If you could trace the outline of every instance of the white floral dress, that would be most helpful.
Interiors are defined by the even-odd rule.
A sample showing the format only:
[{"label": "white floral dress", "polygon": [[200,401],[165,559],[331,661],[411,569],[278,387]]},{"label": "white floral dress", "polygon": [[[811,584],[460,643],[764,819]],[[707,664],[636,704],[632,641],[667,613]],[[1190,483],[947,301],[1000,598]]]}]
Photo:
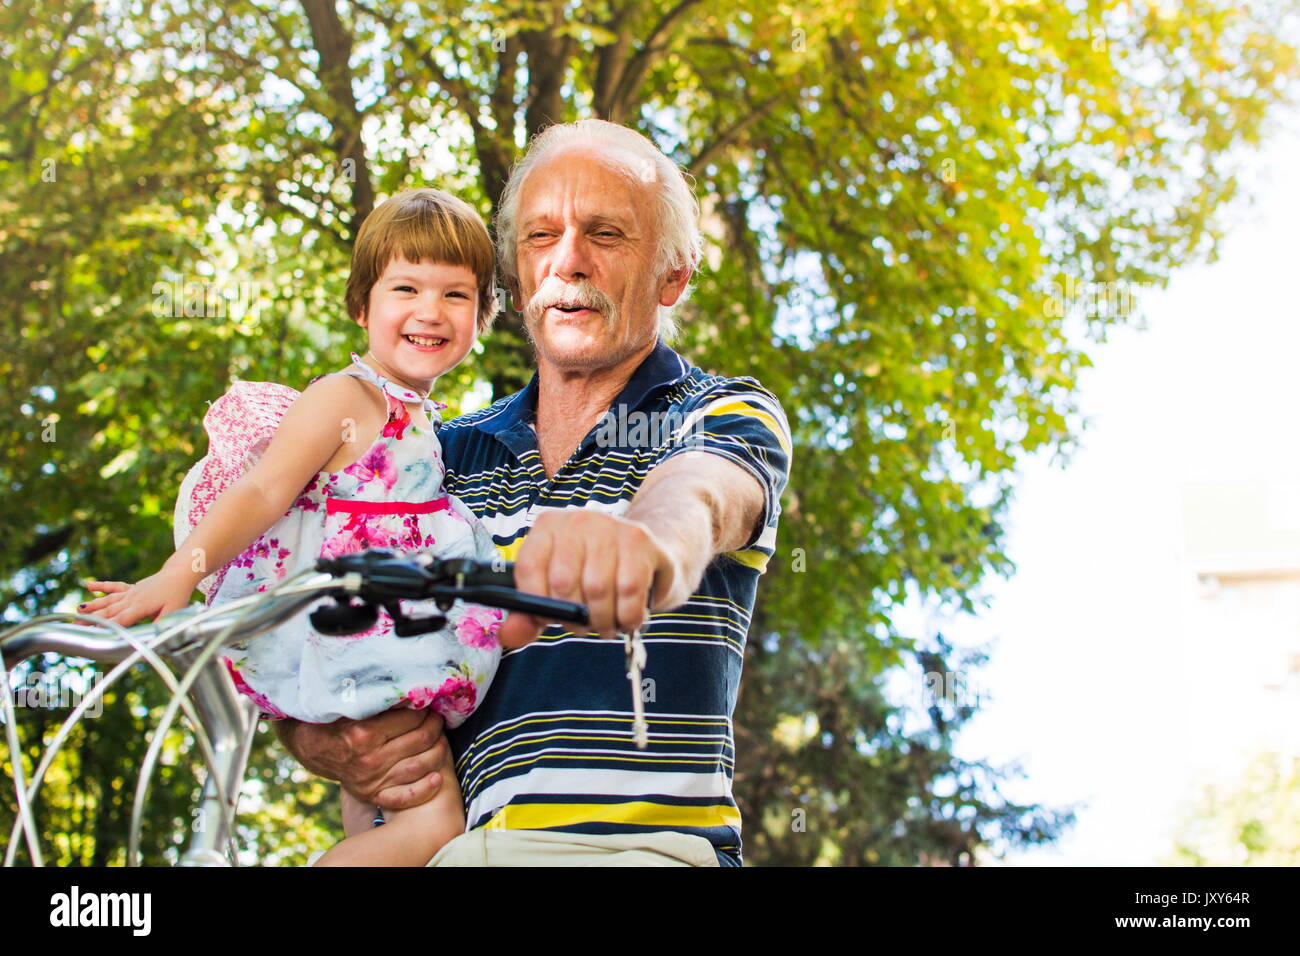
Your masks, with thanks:
[{"label": "white floral dress", "polygon": [[[468,557],[486,561],[498,556],[488,532],[461,501],[443,492],[444,465],[435,429],[440,420],[434,402],[426,402],[432,427],[425,431],[415,425],[403,401],[419,401],[419,395],[376,374],[353,354],[353,365],[342,371],[379,387],[388,403],[388,421],[357,462],[335,472],[319,472],[287,513],[226,567],[209,602],[213,607],[261,591],[323,556],[334,556],[384,546],[402,552],[429,551],[441,558]],[[368,631],[343,637],[322,635],[311,626],[307,611],[273,631],[231,648],[223,658],[239,690],[257,702],[266,715],[326,724],[342,717],[361,719],[394,707],[433,708],[453,728],[468,718],[488,690],[501,655],[496,635],[504,615],[500,610],[457,602],[446,615],[449,625],[440,631],[409,637],[394,635],[390,616],[380,608],[378,623]],[[403,612],[413,617],[440,614],[434,602],[401,601]]]}]

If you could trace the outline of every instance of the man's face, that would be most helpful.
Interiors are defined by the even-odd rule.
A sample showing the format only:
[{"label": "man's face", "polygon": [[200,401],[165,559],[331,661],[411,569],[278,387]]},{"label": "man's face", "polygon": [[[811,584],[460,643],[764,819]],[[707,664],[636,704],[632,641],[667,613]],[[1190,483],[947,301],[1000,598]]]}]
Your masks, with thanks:
[{"label": "man's face", "polygon": [[689,270],[657,276],[654,271],[658,234],[655,184],[640,181],[632,170],[635,162],[606,147],[585,144],[556,149],[528,174],[519,192],[516,301],[523,305],[525,325],[537,349],[538,361],[566,371],[593,371],[610,368],[652,346],[657,334],[657,306],[674,304],[689,278]]}]

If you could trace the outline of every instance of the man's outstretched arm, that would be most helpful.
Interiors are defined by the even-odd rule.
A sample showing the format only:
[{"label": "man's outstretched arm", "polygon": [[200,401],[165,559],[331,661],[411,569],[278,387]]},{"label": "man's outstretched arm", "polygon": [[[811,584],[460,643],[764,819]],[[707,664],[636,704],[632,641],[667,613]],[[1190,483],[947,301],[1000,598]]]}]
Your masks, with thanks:
[{"label": "man's outstretched arm", "polygon": [[[590,631],[608,636],[641,626],[647,614],[647,597],[653,584],[652,610],[670,609],[686,602],[716,555],[739,549],[753,538],[764,511],[765,497],[760,483],[748,471],[720,456],[703,453],[674,456],[651,471],[623,517],[576,509],[543,511],[534,522],[515,562],[515,577],[519,590],[587,604],[590,610]],[[539,637],[545,623],[524,614],[510,614],[500,630],[500,641],[506,647],[519,647]]]}]

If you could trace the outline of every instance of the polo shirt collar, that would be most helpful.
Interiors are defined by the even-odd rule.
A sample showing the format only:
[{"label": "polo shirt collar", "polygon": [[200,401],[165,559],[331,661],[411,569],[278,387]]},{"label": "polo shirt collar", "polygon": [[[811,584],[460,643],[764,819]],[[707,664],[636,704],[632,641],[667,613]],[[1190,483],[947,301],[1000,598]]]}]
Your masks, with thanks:
[{"label": "polo shirt collar", "polygon": [[[638,367],[612,405],[610,411],[616,415],[624,415],[638,407],[653,393],[671,386],[688,377],[691,367],[681,356],[661,341],[657,339],[656,346]],[[536,371],[527,386],[508,400],[500,411],[476,423],[475,427],[484,432],[497,435],[518,427],[527,430],[527,425],[535,420],[540,377]]]}]

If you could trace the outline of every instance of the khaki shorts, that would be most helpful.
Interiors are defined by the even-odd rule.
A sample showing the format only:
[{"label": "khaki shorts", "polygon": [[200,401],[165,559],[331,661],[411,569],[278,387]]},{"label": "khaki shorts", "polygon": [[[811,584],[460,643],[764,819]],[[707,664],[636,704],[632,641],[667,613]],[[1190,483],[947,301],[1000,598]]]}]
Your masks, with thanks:
[{"label": "khaki shorts", "polygon": [[674,831],[634,834],[597,835],[534,830],[500,829],[481,827],[454,838],[435,855],[429,866],[719,866],[713,845],[704,838]]}]

